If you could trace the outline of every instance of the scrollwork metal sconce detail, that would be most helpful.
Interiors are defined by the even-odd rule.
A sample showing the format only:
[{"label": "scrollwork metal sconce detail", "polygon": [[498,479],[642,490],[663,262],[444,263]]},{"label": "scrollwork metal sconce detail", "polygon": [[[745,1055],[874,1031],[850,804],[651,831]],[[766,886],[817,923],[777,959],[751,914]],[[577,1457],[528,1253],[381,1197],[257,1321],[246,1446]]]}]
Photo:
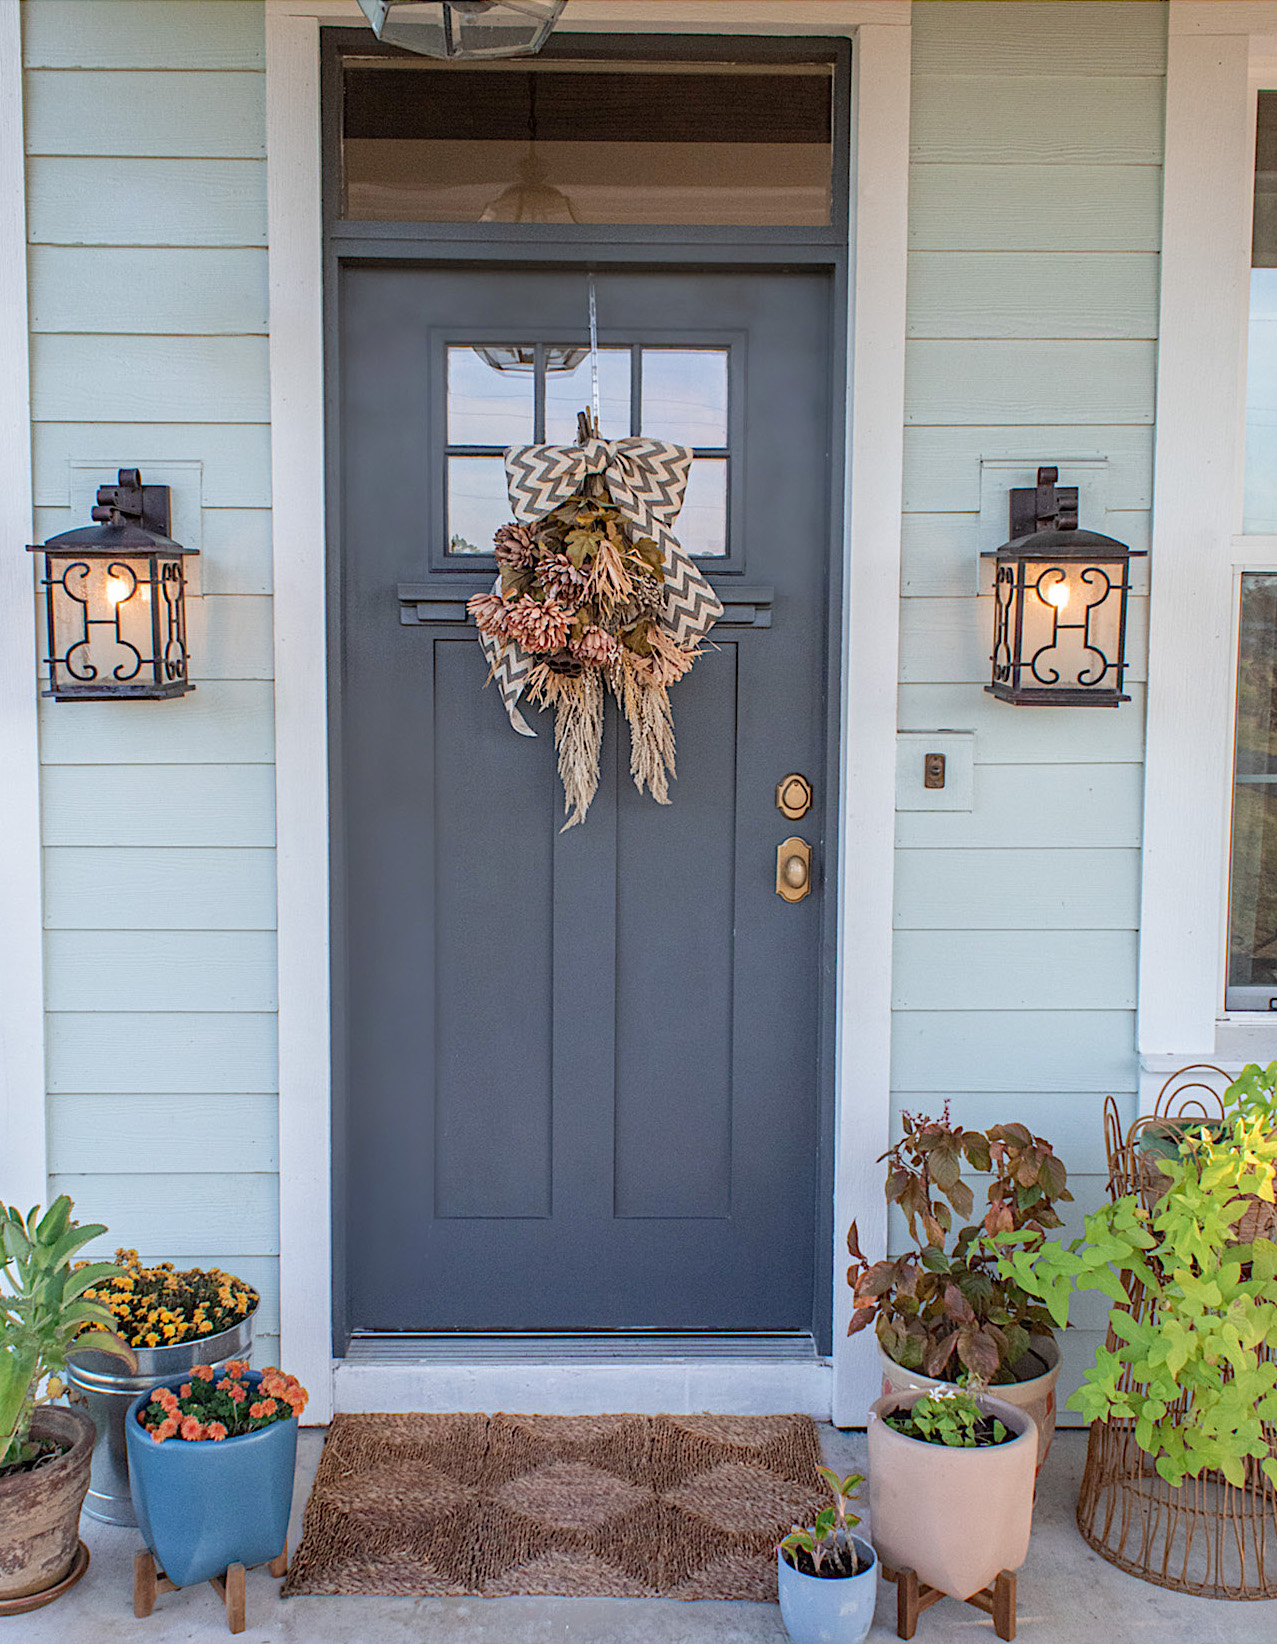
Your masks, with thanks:
[{"label": "scrollwork metal sconce detail", "polygon": [[170,539],[170,494],[167,486],[144,486],[138,469],[120,469],[117,485],[100,487],[90,526],[77,528],[28,549],[44,556],[43,588],[48,646],[49,689],[43,693],[60,701],[170,698],[195,689],[190,679],[186,631],[184,559],[198,553]]},{"label": "scrollwork metal sconce detail", "polygon": [[1130,560],[1144,553],[1105,535],[1078,528],[1078,488],[1059,486],[1056,466],[1039,467],[1036,485],[1010,491],[1010,541],[981,557],[994,560],[994,622],[989,693],[1017,705],[1114,706],[1131,698],[1124,692],[1125,652]]}]

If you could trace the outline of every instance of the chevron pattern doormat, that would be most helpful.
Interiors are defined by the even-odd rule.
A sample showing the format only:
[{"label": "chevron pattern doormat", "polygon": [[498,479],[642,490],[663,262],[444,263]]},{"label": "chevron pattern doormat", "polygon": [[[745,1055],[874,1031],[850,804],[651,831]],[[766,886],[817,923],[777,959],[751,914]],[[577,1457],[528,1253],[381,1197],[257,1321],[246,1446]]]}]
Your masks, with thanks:
[{"label": "chevron pattern doormat", "polygon": [[820,1458],[816,1430],[809,1416],[645,1416],[630,1413],[570,1418],[504,1414],[368,1414],[336,1416],[329,1432],[304,1518],[303,1538],[286,1580],[285,1594],[446,1595],[541,1595],[771,1600],[776,1596],[775,1549],[778,1539],[825,1504],[828,1495],[814,1473]]}]

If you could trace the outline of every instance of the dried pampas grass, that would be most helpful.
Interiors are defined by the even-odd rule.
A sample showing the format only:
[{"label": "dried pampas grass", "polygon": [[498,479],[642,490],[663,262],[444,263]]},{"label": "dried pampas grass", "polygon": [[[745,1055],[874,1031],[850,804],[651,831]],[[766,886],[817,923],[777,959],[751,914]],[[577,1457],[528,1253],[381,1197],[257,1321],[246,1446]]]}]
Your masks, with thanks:
[{"label": "dried pampas grass", "polygon": [[555,672],[541,663],[530,674],[527,693],[532,702],[555,708],[555,741],[560,775],[564,790],[567,819],[561,832],[583,821],[597,789],[603,729],[603,685],[600,671],[590,668],[574,677]]}]

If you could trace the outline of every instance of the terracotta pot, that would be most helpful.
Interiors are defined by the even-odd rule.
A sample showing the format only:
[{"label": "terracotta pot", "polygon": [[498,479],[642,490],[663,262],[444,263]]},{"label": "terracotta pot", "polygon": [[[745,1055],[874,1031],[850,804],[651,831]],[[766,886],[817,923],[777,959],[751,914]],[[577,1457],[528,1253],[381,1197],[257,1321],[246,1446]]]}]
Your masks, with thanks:
[{"label": "terracotta pot", "polygon": [[990,1584],[1001,1570],[1017,1570],[1027,1555],[1033,1507],[1037,1441],[1036,1426],[1026,1413],[992,1396],[977,1400],[984,1413],[997,1416],[1016,1437],[995,1447],[957,1448],[906,1437],[887,1425],[882,1417],[898,1409],[909,1409],[925,1393],[916,1389],[882,1398],[871,1407],[868,1430],[872,1540],[884,1567],[914,1569],[923,1582],[963,1601]]},{"label": "terracotta pot", "polygon": [[71,1446],[63,1455],[30,1471],[16,1472],[0,1478],[0,1601],[22,1598],[54,1587],[68,1575],[77,1552],[80,1511],[89,1483],[91,1460],[96,1433],[89,1415],[70,1406],[45,1406],[36,1411],[31,1430],[33,1438],[58,1440]]},{"label": "terracotta pot", "polygon": [[[1060,1349],[1052,1337],[1038,1336],[1033,1338],[1033,1350],[1049,1366],[1044,1373],[1031,1379],[1009,1384],[1000,1384],[991,1389],[992,1395],[1030,1415],[1038,1429],[1038,1451],[1036,1469],[1040,1470],[1050,1450],[1056,1429],[1056,1390],[1061,1364]],[[879,1344],[879,1354],[882,1372],[882,1390],[884,1395],[909,1389],[928,1391],[953,1384],[929,1378],[920,1372],[907,1369],[888,1357]]]}]

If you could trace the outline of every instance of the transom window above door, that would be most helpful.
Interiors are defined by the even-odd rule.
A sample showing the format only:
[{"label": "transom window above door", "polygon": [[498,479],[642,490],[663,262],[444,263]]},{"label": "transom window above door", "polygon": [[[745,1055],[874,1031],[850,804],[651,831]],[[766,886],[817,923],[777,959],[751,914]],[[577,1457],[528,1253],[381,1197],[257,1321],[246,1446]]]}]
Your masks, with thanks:
[{"label": "transom window above door", "polygon": [[786,59],[804,48],[774,41],[763,62],[654,61],[539,57],[535,68],[516,61],[467,67],[426,63],[407,54],[347,57],[341,71],[341,216],[349,220],[460,223],[764,225],[787,227],[830,225],[834,214],[834,62]]},{"label": "transom window above door", "polygon": [[[592,373],[589,347],[576,343],[525,342],[449,343],[446,352],[446,537],[449,555],[491,554],[494,531],[510,518],[503,453],[511,445],[537,443],[574,444],[578,413],[592,404]],[[599,427],[603,439],[642,434],[692,447],[695,454],[684,504],[674,528],[685,550],[703,559],[728,555],[730,486],[729,347],[631,346],[601,346],[598,352]]]}]

